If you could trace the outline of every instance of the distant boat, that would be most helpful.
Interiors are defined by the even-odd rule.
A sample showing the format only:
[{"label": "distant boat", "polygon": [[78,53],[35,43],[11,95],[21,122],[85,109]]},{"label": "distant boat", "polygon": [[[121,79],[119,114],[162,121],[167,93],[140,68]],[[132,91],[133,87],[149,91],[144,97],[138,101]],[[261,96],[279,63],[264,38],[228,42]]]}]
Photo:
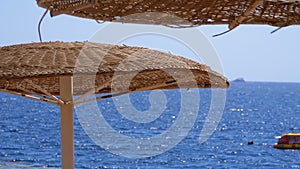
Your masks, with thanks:
[{"label": "distant boat", "polygon": [[237,79],[230,81],[233,82],[247,82],[243,79],[245,78],[237,78]]},{"label": "distant boat", "polygon": [[275,137],[278,138],[278,142],[274,144],[274,148],[283,149],[300,149],[300,133],[289,133],[285,134],[281,136]]}]

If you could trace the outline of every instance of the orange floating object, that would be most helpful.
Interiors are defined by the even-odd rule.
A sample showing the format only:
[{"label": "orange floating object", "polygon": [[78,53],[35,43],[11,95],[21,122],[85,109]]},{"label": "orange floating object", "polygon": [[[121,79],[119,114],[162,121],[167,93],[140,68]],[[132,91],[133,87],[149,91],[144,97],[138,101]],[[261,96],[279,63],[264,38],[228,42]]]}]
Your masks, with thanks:
[{"label": "orange floating object", "polygon": [[300,133],[288,133],[278,137],[278,142],[274,144],[274,148],[283,149],[300,149]]}]

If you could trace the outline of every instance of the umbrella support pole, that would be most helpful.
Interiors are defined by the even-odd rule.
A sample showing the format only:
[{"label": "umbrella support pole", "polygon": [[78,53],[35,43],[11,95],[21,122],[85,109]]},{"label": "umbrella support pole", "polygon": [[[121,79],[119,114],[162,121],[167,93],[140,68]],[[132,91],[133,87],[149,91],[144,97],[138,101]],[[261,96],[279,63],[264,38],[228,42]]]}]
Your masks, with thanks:
[{"label": "umbrella support pole", "polygon": [[65,77],[60,77],[60,98],[64,103],[60,105],[61,117],[61,121],[60,119],[61,125],[61,152],[62,169],[74,169],[74,130],[73,103],[73,77],[71,76],[63,76]]}]

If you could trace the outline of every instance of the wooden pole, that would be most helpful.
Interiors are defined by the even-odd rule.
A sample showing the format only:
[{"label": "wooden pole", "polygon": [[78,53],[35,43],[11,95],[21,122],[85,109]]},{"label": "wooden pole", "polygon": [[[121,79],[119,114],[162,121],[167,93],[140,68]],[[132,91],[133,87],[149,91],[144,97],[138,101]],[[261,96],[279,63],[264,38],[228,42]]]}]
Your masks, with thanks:
[{"label": "wooden pole", "polygon": [[231,30],[235,28],[241,24],[251,13],[253,11],[260,5],[263,4],[264,1],[262,0],[256,0],[255,2],[248,7],[246,11],[235,20],[231,23],[229,25],[229,30]]},{"label": "wooden pole", "polygon": [[61,143],[62,165],[62,169],[74,169],[74,132],[73,111],[73,77],[71,76],[63,76],[65,77],[60,77],[60,98],[64,103],[65,104],[61,104],[61,109],[60,107],[61,115]]}]

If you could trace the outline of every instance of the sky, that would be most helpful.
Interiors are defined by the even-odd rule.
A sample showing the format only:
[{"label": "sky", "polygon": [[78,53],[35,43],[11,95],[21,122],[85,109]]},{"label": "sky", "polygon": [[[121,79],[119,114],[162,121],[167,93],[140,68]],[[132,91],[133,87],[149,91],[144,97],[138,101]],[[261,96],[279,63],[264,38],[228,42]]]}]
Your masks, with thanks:
[{"label": "sky", "polygon": [[[208,26],[200,26],[196,28],[205,36],[216,52],[222,68],[222,73],[231,80],[242,77],[247,81],[280,82],[300,82],[300,56],[299,52],[300,48],[299,42],[300,36],[300,26],[290,26],[282,29],[273,34],[269,33],[277,28],[276,27],[265,25],[242,25],[227,34],[217,37],[211,37],[214,35],[223,32],[227,30],[227,25],[210,25]],[[1,23],[0,32],[0,46],[4,46],[25,43],[39,42],[37,27],[39,21],[45,10],[39,7],[35,0],[1,0],[0,5],[0,19]],[[77,17],[62,15],[51,18],[48,12],[42,24],[42,33],[43,41],[86,41],[92,39],[98,31],[111,23],[99,24],[93,20],[79,18]],[[193,58],[193,52],[179,53],[188,49],[179,48],[176,43],[165,37],[160,36],[160,40],[155,40],[156,36],[151,36],[147,35],[141,37],[128,39],[121,42],[127,44],[148,47],[161,50],[180,55],[187,55],[188,58]],[[146,25],[145,29],[157,28],[158,26]],[[190,40],[197,42],[197,37]],[[121,26],[127,26],[126,24]]]}]

